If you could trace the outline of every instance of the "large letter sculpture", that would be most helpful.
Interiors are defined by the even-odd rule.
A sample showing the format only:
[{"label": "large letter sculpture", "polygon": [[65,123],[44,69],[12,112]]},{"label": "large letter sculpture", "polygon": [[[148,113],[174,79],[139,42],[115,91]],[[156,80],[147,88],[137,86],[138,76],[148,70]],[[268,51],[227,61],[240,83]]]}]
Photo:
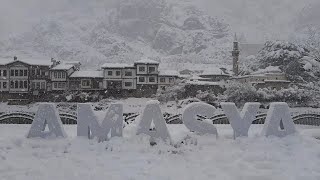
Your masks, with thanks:
[{"label": "large letter sculpture", "polygon": [[[118,136],[122,137],[123,121],[123,108],[122,104],[112,104],[108,109],[105,117],[100,126],[100,124],[97,117],[94,114],[91,104],[78,104],[78,113],[77,120],[78,118],[77,131],[77,136],[82,136],[87,137],[90,139],[96,137],[97,137],[99,141],[103,141],[107,140],[112,137]],[[110,134],[110,137],[107,136]]]},{"label": "large letter sculpture", "polygon": [[216,127],[212,124],[207,123],[209,122],[198,121],[197,119],[197,115],[205,116],[209,118],[210,117],[214,116],[214,113],[216,109],[215,107],[208,104],[202,103],[194,103],[187,105],[183,113],[182,119],[185,126],[191,131],[197,132],[198,133],[202,135],[205,134],[211,134],[218,135]]},{"label": "large letter sculpture", "polygon": [[[37,112],[34,118],[30,129],[27,135],[27,138],[39,137],[43,138],[52,137],[67,137],[67,136],[63,128],[61,120],[57,110],[54,105],[55,104],[47,103],[44,103],[40,104]],[[45,128],[47,124],[48,126],[48,132],[45,132]]]},{"label": "large letter sculpture", "polygon": [[235,104],[236,103],[221,103],[222,108],[230,123],[233,129],[234,133],[234,138],[236,138],[242,136],[248,136],[248,132],[250,127],[256,116],[259,109],[260,103],[246,103],[243,108],[243,109],[240,114],[239,112]]},{"label": "large letter sculpture", "polygon": [[[290,115],[289,108],[287,103],[271,103],[270,108],[268,111],[263,130],[262,131],[262,135],[267,136],[274,136],[283,137],[292,134],[296,133],[295,125],[294,124],[292,119]],[[285,129],[281,130],[280,127],[281,120],[284,128]]]},{"label": "large letter sculpture", "polygon": [[[171,138],[169,132],[167,128],[166,123],[163,117],[163,115],[159,106],[159,101],[148,101],[146,107],[141,115],[141,119],[139,125],[138,124],[137,134],[145,134],[151,136],[151,138],[160,138],[164,141],[169,142],[167,141],[171,142]],[[152,121],[154,123],[155,129],[156,130],[150,130]]]}]

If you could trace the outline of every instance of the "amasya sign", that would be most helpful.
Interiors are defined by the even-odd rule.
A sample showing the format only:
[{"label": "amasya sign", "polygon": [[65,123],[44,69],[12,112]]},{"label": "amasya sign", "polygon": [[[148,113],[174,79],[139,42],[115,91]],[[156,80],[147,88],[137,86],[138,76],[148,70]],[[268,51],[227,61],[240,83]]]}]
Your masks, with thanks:
[{"label": "amasya sign", "polygon": [[[81,136],[90,138],[97,138],[99,142],[108,140],[114,136],[122,137],[123,123],[123,104],[112,104],[107,111],[104,119],[101,124],[100,122],[94,114],[91,104],[78,104],[77,125],[77,136]],[[43,138],[50,137],[67,137],[62,125],[62,123],[54,104],[46,103],[40,105],[27,136],[29,138],[39,137]],[[290,114],[288,105],[285,103],[271,103],[262,132],[262,136],[274,136],[283,137],[297,132]],[[170,143],[171,138],[161,111],[158,101],[150,101],[147,104],[140,118],[136,135],[145,134],[150,136],[153,138],[159,138]],[[249,129],[258,112],[260,104],[258,103],[246,103],[242,111],[240,113],[234,103],[222,103],[222,108],[228,119],[234,132],[234,138],[242,136],[248,136]],[[182,120],[185,126],[191,131],[201,135],[208,134],[218,135],[216,127],[214,125],[204,121],[197,121],[197,115],[208,117],[213,117],[216,108],[208,104],[202,103],[192,103],[185,107],[182,117]],[[156,130],[150,130],[150,126],[151,126],[152,121]],[[281,120],[283,125],[284,129],[280,129],[279,127]],[[49,131],[45,132],[44,129],[47,124]]]}]

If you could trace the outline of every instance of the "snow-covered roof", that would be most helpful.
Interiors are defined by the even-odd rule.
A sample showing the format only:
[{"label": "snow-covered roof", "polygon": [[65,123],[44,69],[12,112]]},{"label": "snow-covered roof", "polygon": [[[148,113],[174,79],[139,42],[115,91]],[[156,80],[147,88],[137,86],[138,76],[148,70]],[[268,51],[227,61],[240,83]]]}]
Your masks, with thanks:
[{"label": "snow-covered roof", "polygon": [[160,76],[174,76],[178,77],[179,76],[179,72],[174,70],[160,70],[159,75]]},{"label": "snow-covered roof", "polygon": [[160,64],[158,63],[160,62],[149,59],[143,59],[136,61],[135,64]]},{"label": "snow-covered roof", "polygon": [[264,80],[264,82],[272,82],[285,83],[292,83],[290,81],[286,80]]},{"label": "snow-covered roof", "polygon": [[121,63],[106,63],[102,65],[102,68],[128,68],[132,67],[133,69],[134,66],[129,64]]},{"label": "snow-covered roof", "polygon": [[50,69],[55,70],[68,70],[74,67],[76,65],[72,64],[68,64],[62,63]]},{"label": "snow-covered roof", "polygon": [[210,78],[204,78],[194,74],[190,77],[188,78],[191,80],[210,80]]},{"label": "snow-covered roof", "polygon": [[185,83],[193,85],[209,85],[213,86],[214,85],[218,86],[222,85],[221,82],[217,82],[205,81],[188,81]]},{"label": "snow-covered roof", "polygon": [[81,64],[80,61],[63,61],[64,64],[72,64],[76,65]]},{"label": "snow-covered roof", "polygon": [[[16,61],[19,61],[25,63],[29,65],[48,66],[51,66],[53,64],[50,59],[44,59],[46,58],[41,59],[33,58],[18,58]],[[4,58],[0,59],[0,65],[4,65],[9,64],[15,62],[15,60],[12,58]]]},{"label": "snow-covered roof", "polygon": [[201,75],[208,76],[217,75],[221,75],[230,76],[230,75],[226,73],[220,68],[209,68],[211,69],[207,69],[202,73],[201,74]]},{"label": "snow-covered roof", "polygon": [[74,78],[103,78],[103,71],[76,71],[69,77]]},{"label": "snow-covered roof", "polygon": [[265,74],[270,74],[275,73],[277,74],[282,73],[282,72],[278,66],[269,66],[264,69],[259,69],[259,70],[252,73],[250,74],[254,75]]}]

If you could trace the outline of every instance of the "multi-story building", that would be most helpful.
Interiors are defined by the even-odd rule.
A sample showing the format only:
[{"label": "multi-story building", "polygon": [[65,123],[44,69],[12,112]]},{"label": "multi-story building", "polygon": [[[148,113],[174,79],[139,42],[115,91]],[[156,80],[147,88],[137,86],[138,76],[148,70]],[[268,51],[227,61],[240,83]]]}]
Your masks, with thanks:
[{"label": "multi-story building", "polygon": [[136,89],[135,84],[135,70],[133,65],[124,64],[118,63],[106,63],[102,66],[104,79],[103,82],[103,87],[104,89],[113,91],[114,90],[118,91],[124,89]]},{"label": "multi-story building", "polygon": [[50,90],[55,91],[65,91],[69,89],[69,79],[71,75],[72,74],[76,71],[80,70],[80,62],[73,61],[75,62],[56,62],[57,65],[50,69],[50,80],[52,85]]},{"label": "multi-story building", "polygon": [[70,76],[69,81],[69,89],[73,91],[75,90],[80,91],[96,91],[103,90],[103,84],[102,86],[103,78],[103,71],[76,71]]},{"label": "multi-story building", "polygon": [[[10,93],[16,93],[20,94],[33,92],[37,96],[40,92],[47,92],[47,86],[46,82],[48,81],[49,77],[49,70],[53,63],[49,60],[41,59],[19,59],[15,56],[13,60],[6,59],[1,61],[0,70],[0,79],[1,83],[0,87],[1,91],[6,91]],[[33,91],[37,91],[36,93]]]},{"label": "multi-story building", "polygon": [[141,95],[146,95],[155,94],[158,88],[158,78],[159,72],[158,70],[159,66],[159,62],[153,60],[147,59],[141,59],[143,60],[136,61],[134,64],[134,65],[136,69],[137,81],[137,91],[138,89],[140,93],[141,91]]},{"label": "multi-story building", "polygon": [[6,65],[9,62],[5,59],[1,59],[0,62],[0,92],[8,92],[9,90],[9,74],[8,69]]},{"label": "multi-story building", "polygon": [[169,86],[174,85],[174,84],[178,78],[179,77],[179,73],[177,71],[171,70],[160,70],[158,77],[158,89],[165,90],[167,86]]},{"label": "multi-story building", "polygon": [[173,85],[178,77],[178,72],[174,71],[164,71],[159,75],[159,62],[147,59],[143,60],[137,61],[133,65],[116,63],[107,63],[102,66],[103,72],[103,88],[112,94],[120,94],[124,95],[141,97],[142,96],[150,96],[151,94],[155,94],[158,88],[165,89],[166,86]]}]

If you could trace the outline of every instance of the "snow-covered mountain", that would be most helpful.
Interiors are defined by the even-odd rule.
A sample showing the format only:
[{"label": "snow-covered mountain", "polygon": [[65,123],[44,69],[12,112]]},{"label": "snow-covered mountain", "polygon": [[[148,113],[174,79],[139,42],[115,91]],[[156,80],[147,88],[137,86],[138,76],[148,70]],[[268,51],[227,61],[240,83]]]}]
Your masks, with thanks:
[{"label": "snow-covered mountain", "polygon": [[303,1],[297,0],[270,0],[266,1],[236,0],[109,0],[58,0],[54,1],[32,0],[25,2],[18,0],[5,0],[0,9],[0,24],[6,24],[0,30],[0,34],[6,34],[0,42],[0,50],[1,56],[38,56],[53,57],[66,60],[81,60],[86,67],[95,68],[105,62],[132,62],[144,56],[160,60],[166,64],[188,62],[230,64],[230,47],[234,32],[239,32],[241,41],[254,42],[255,39],[261,43],[268,39],[283,38],[297,27],[301,11],[316,0],[309,0]]},{"label": "snow-covered mountain", "polygon": [[208,15],[201,11],[191,4],[168,2],[164,0],[120,0],[106,3],[97,0],[88,2],[81,1],[84,5],[79,5],[71,8],[72,11],[68,8],[41,18],[40,20],[33,23],[32,28],[20,34],[13,36],[6,40],[2,41],[5,45],[1,47],[1,54],[6,56],[21,55],[37,55],[53,57],[58,59],[73,60],[78,60],[82,61],[84,65],[95,67],[104,62],[132,62],[144,56],[160,59],[163,57],[170,57],[168,62],[177,60],[188,62],[196,58],[200,62],[211,62],[218,61],[229,56],[229,53],[226,47],[230,46],[231,38],[228,24],[222,20]]}]

